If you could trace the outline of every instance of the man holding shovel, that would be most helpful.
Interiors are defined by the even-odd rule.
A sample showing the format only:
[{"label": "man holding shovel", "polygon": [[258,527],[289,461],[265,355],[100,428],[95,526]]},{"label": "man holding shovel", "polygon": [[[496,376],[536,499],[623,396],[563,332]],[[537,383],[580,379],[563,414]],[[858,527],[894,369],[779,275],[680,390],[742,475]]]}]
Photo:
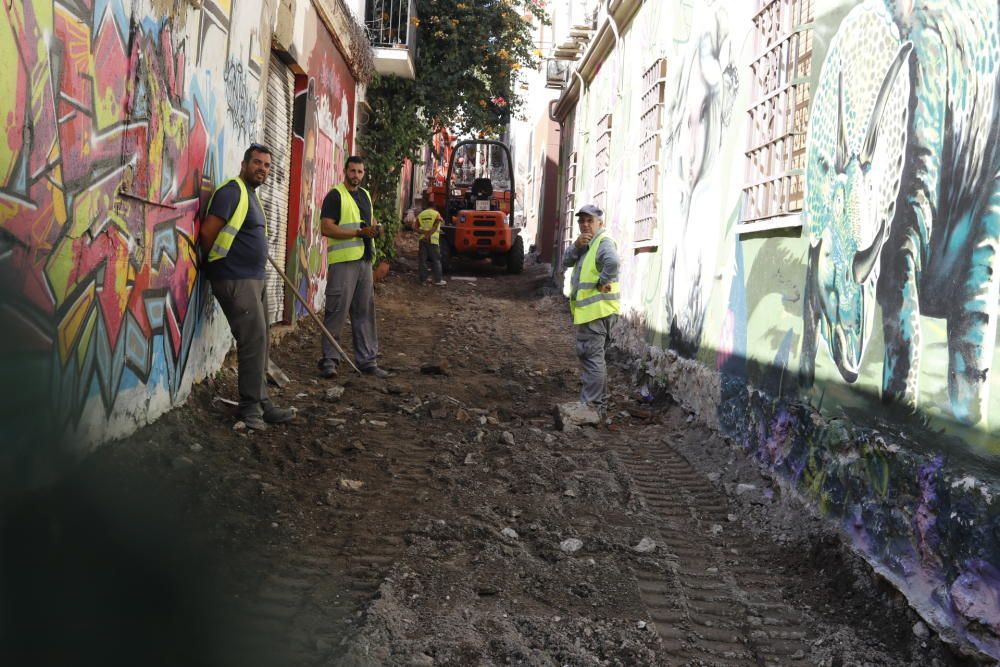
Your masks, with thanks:
[{"label": "man holding shovel", "polygon": [[267,425],[287,422],[295,418],[293,409],[274,407],[268,396],[266,375],[269,351],[269,328],[267,319],[266,284],[267,241],[265,215],[255,190],[266,180],[271,164],[270,149],[254,142],[245,152],[239,176],[226,181],[213,195],[200,230],[200,245],[208,260],[206,270],[214,295],[226,317],[237,346],[239,405],[239,418],[252,430],[265,430]]}]

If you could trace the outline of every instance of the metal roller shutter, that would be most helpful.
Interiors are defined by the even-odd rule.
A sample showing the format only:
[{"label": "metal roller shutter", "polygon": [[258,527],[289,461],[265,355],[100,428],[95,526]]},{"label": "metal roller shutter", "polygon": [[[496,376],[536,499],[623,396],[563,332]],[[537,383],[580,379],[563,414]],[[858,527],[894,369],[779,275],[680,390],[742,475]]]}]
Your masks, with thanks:
[{"label": "metal roller shutter", "polygon": [[[272,53],[269,66],[263,135],[263,141],[271,150],[272,167],[268,178],[261,190],[261,197],[268,223],[268,250],[275,262],[284,269],[286,265],[286,246],[288,231],[289,184],[291,173],[291,126],[294,85],[294,74]],[[282,279],[268,263],[267,272],[268,319],[270,323],[281,321],[284,310],[285,287]]]}]

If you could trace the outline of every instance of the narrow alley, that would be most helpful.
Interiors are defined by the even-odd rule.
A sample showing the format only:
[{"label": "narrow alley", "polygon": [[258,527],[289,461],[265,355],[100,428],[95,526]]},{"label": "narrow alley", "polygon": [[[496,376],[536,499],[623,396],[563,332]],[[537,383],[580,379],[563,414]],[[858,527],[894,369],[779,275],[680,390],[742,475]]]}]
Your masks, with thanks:
[{"label": "narrow alley", "polygon": [[578,373],[564,297],[552,294],[546,265],[529,265],[522,276],[509,276],[487,263],[460,265],[445,288],[417,285],[412,239],[377,295],[383,366],[395,374],[388,381],[348,374],[326,381],[316,373],[318,331],[307,323],[282,337],[272,355],[292,381],[275,393],[299,411],[294,422],[262,432],[235,429],[226,397],[235,395],[235,371],[229,366],[195,389],[187,404],[121,442],[101,448],[90,470],[115,470],[125,479],[158,478],[184,510],[185,521],[204,526],[206,552],[220,562],[219,596],[230,615],[205,642],[226,647],[224,664],[299,665],[921,665],[957,664],[940,642],[912,629],[917,621],[900,595],[884,583],[737,450],[717,441],[717,437],[664,395],[643,399],[623,366],[614,369],[612,425],[557,430],[551,408],[577,394]]}]

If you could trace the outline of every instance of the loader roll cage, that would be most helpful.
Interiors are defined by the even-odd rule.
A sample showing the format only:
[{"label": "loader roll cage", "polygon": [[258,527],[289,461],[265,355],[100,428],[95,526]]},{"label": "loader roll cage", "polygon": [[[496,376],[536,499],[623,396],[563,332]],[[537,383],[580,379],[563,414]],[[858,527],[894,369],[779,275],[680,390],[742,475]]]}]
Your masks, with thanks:
[{"label": "loader roll cage", "polygon": [[[506,210],[509,227],[514,228],[514,203],[515,193],[513,165],[509,149],[505,144],[494,140],[464,140],[457,143],[450,158],[445,187],[447,202],[444,213],[445,225],[454,225],[453,217],[460,211],[474,209],[477,201],[490,200],[490,210]],[[507,195],[498,199],[492,195],[501,191]]]}]

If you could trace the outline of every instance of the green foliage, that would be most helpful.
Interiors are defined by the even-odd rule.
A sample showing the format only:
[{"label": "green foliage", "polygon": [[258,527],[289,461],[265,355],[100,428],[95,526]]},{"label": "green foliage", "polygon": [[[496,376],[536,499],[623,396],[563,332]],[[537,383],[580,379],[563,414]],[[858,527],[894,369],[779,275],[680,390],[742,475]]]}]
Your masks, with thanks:
[{"label": "green foliage", "polygon": [[397,256],[395,240],[401,226],[401,221],[393,207],[388,208],[379,204],[375,204],[375,219],[382,225],[382,233],[373,239],[374,263],[377,264],[384,259],[392,262]]},{"label": "green foliage", "polygon": [[533,43],[532,17],[548,22],[538,0],[417,0],[418,24],[417,79],[412,81],[396,77],[375,76],[367,91],[367,99],[372,109],[364,132],[357,139],[365,159],[370,188],[377,207],[395,217],[395,202],[401,166],[405,159],[417,160],[419,151],[440,128],[497,138],[522,105],[522,100],[515,90],[518,70],[537,67],[536,53]]}]

